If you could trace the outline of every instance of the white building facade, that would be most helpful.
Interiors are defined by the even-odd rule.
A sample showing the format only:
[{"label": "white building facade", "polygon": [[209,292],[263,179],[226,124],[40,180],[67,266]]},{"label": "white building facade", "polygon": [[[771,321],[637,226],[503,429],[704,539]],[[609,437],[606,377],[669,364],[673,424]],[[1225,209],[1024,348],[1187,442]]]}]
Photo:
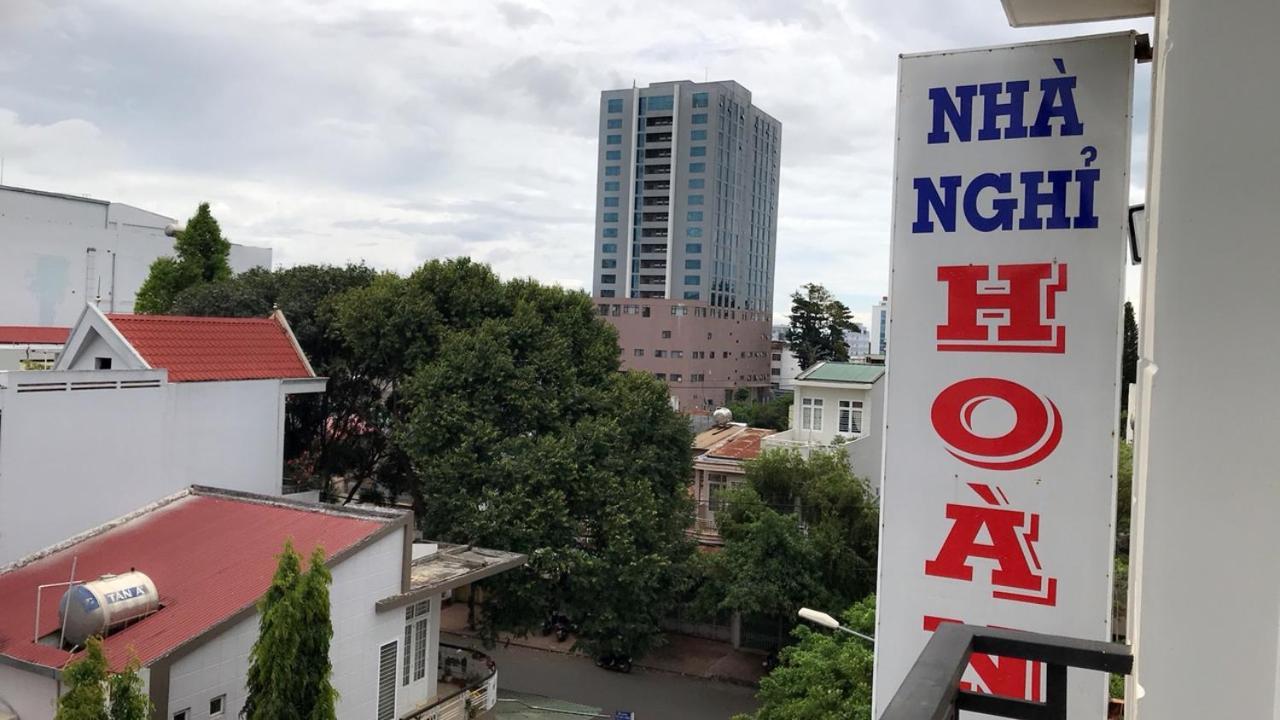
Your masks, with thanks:
[{"label": "white building facade", "polygon": [[887,354],[889,338],[889,300],[886,295],[880,302],[871,307],[871,318],[869,334],[869,354],[883,356]]},{"label": "white building facade", "polygon": [[878,491],[880,485],[882,437],[876,432],[883,424],[884,386],[884,366],[859,363],[844,363],[823,361],[800,374],[793,384],[793,400],[790,429],[761,439],[762,448],[794,449],[806,454],[839,448],[844,450],[854,474],[867,480],[872,489]]},{"label": "white building facade", "polygon": [[[70,326],[86,303],[94,302],[105,312],[132,313],[134,298],[155,259],[173,255],[173,240],[164,231],[175,219],[120,203],[0,185],[0,244],[4,249],[4,262],[0,264],[0,325]],[[256,267],[271,267],[272,250],[233,244],[229,259],[233,271],[240,272]]]}]

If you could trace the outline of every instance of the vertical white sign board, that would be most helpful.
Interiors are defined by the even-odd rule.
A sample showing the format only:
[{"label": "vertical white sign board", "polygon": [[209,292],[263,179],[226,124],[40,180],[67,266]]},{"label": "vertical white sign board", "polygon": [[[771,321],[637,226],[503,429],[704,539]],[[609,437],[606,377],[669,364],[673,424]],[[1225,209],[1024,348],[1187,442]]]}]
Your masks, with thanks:
[{"label": "vertical white sign board", "polygon": [[[1125,33],[994,48],[908,56],[900,60],[885,444],[875,688],[876,717],[885,709],[938,623],[952,621],[1109,640],[1122,288],[1124,271],[1134,36]],[[1045,671],[1037,663],[975,655],[962,682],[970,690],[1044,700]],[[1070,718],[1103,718],[1107,677],[1073,669],[1068,676]]]}]

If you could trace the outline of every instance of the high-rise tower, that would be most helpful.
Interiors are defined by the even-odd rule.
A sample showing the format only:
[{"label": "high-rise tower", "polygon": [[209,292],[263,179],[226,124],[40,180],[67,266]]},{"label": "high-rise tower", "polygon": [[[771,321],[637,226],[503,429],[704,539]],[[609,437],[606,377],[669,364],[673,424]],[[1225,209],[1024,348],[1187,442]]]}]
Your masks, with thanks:
[{"label": "high-rise tower", "polygon": [[727,402],[737,388],[745,388],[758,397],[769,390],[769,337],[774,286],[781,123],[752,105],[750,92],[733,81],[700,83],[677,81],[601,93],[593,293],[601,312],[617,327],[625,366],[655,373],[670,385],[673,402],[683,409],[708,408]]}]

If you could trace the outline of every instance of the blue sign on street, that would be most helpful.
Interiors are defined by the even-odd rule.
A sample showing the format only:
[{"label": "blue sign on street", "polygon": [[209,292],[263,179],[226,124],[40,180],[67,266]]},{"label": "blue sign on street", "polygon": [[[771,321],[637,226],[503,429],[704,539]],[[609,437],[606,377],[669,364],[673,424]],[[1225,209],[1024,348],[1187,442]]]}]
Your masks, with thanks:
[{"label": "blue sign on street", "polygon": [[636,717],[634,713],[630,711],[615,711],[613,715],[613,720],[636,720]]}]

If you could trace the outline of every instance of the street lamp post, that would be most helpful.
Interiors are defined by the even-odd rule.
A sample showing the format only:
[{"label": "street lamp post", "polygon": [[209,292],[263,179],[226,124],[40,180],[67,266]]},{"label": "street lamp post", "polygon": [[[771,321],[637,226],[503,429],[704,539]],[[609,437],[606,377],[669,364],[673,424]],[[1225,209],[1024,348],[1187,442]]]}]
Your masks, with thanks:
[{"label": "street lamp post", "polygon": [[874,644],[876,638],[855,631],[842,625],[833,617],[826,613],[808,608],[801,608],[798,613],[800,618],[830,629],[839,630],[851,635],[858,637]]}]

